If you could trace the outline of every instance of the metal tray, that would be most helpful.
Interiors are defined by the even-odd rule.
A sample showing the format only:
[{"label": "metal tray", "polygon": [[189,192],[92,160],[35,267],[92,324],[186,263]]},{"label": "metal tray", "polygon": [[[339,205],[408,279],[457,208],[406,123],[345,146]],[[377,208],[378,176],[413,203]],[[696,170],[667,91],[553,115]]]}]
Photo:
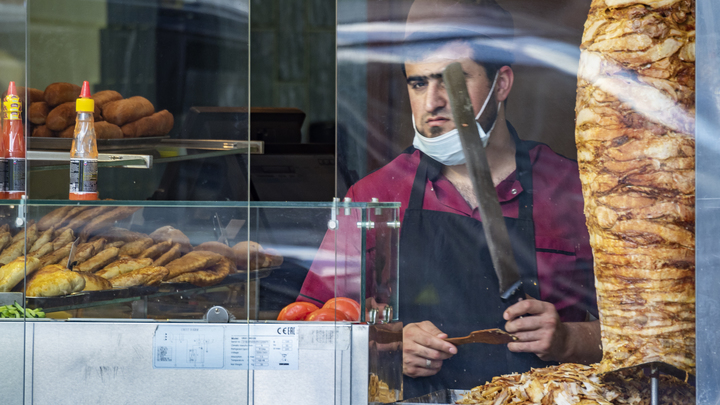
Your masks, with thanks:
[{"label": "metal tray", "polygon": [[[111,139],[98,139],[97,142],[98,151],[126,150],[142,148],[151,148],[161,143],[162,140],[170,137],[164,136],[162,137],[149,137],[133,138]],[[73,138],[28,137],[29,142],[28,149],[35,150],[49,150],[70,151]]]},{"label": "metal tray", "polygon": [[136,286],[127,288],[95,291],[85,291],[63,296],[53,297],[26,297],[28,306],[34,308],[64,308],[82,305],[87,305],[120,299],[137,297],[152,294],[158,291],[158,287],[154,286]]},{"label": "metal tray", "polygon": [[469,391],[465,390],[460,390],[447,389],[438,391],[427,394],[420,397],[413,398],[398,402],[396,403],[405,405],[410,404],[441,404],[450,405],[455,404],[459,400],[463,398],[461,397]]}]

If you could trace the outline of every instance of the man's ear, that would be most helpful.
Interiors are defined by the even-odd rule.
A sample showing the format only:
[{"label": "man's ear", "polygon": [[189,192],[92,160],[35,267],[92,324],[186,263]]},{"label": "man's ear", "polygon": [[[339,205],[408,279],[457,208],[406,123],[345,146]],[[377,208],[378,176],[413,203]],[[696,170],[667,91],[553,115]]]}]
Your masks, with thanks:
[{"label": "man's ear", "polygon": [[496,87],[497,88],[496,92],[497,100],[501,102],[505,101],[508,97],[511,91],[514,81],[514,75],[513,71],[511,67],[506,65],[502,67],[498,70],[498,77]]}]

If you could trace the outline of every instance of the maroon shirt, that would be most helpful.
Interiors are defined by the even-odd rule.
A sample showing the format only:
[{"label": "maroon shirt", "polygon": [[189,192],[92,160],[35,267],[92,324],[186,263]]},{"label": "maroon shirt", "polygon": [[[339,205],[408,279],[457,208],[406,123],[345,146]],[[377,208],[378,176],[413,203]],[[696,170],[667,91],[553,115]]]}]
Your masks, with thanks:
[{"label": "maroon shirt", "polygon": [[[541,299],[554,304],[563,321],[584,321],[587,310],[596,315],[594,285],[592,271],[592,257],[583,209],[583,201],[577,163],[555,153],[547,145],[539,145],[530,150],[533,180],[533,210],[538,278]],[[303,285],[299,299],[312,302],[325,301],[335,295],[360,299],[360,232],[350,230],[357,225],[359,211],[349,216],[339,216],[340,231],[330,231],[326,234],[317,256]],[[351,187],[347,194],[354,202],[367,202],[375,198],[382,202],[401,202],[400,215],[401,222],[409,202],[413,182],[422,154],[416,149],[412,154],[404,153],[385,166],[367,176]],[[435,181],[427,180],[423,209],[459,214],[481,220],[478,209],[472,209],[448,179],[441,174]],[[517,218],[520,194],[525,192],[516,177],[516,173],[512,173],[495,188],[505,217]],[[374,250],[374,240],[370,234],[367,243],[368,252]]]}]

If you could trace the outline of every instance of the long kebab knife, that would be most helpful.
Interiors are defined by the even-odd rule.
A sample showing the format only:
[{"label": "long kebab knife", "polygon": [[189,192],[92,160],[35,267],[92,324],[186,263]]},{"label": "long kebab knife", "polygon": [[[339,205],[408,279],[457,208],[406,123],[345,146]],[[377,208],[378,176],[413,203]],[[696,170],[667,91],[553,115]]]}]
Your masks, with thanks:
[{"label": "long kebab knife", "polygon": [[490,168],[487,159],[476,124],[472,105],[461,64],[456,62],[447,66],[443,73],[443,79],[453,113],[453,118],[459,133],[470,177],[478,203],[483,224],[483,228],[489,249],[494,269],[499,281],[500,298],[507,304],[511,305],[526,297],[523,285],[514,256],[509,236],[498,199],[496,190],[492,180]]}]

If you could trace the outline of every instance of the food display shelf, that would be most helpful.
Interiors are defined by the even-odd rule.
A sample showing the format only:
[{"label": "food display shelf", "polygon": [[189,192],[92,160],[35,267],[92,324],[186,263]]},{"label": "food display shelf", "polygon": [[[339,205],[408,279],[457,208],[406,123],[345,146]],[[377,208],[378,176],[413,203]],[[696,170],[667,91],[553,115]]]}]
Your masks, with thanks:
[{"label": "food display shelf", "polygon": [[268,277],[275,268],[267,268],[250,272],[250,276],[245,272],[232,274],[219,283],[211,286],[200,287],[187,283],[164,283],[159,286],[138,286],[120,289],[96,291],[85,291],[57,297],[27,297],[27,306],[31,308],[41,308],[46,312],[66,311],[128,302],[144,299],[149,299],[178,294],[201,294],[218,288],[245,283],[249,280],[255,280]]}]

